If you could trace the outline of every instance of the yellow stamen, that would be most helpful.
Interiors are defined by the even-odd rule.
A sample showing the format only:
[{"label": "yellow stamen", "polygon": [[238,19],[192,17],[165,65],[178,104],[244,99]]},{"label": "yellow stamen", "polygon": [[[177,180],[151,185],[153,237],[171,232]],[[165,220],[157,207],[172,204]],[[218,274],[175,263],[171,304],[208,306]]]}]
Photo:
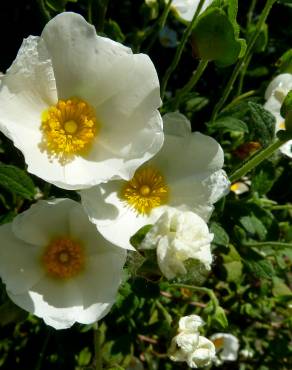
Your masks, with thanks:
[{"label": "yellow stamen", "polygon": [[77,275],[83,270],[85,262],[85,258],[84,251],[80,243],[70,238],[66,237],[59,237],[61,238],[54,239],[46,248],[44,253],[42,257],[42,262],[46,270],[49,275],[55,278],[63,279],[67,279]]},{"label": "yellow stamen", "polygon": [[159,206],[167,203],[169,194],[169,189],[162,174],[157,170],[151,167],[146,167],[136,171],[136,172],[132,179],[125,184],[121,190],[120,197],[124,200],[140,214],[149,214],[152,209]]},{"label": "yellow stamen", "polygon": [[63,163],[71,160],[76,155],[82,155],[89,149],[97,132],[98,126],[94,110],[88,103],[78,98],[73,98],[66,100],[59,100],[56,105],[50,107],[42,113],[41,122],[41,130],[43,134],[41,148],[46,151],[50,157],[56,157]]},{"label": "yellow stamen", "polygon": [[221,349],[224,345],[224,338],[217,338],[213,340],[213,343],[216,349],[217,350]]}]

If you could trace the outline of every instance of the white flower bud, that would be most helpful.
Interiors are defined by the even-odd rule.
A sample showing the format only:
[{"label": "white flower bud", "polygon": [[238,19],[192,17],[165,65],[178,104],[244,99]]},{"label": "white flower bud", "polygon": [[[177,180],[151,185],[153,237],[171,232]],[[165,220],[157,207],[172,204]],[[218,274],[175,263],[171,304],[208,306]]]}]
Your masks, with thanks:
[{"label": "white flower bud", "polygon": [[167,279],[171,279],[181,274],[186,274],[186,270],[184,262],[191,258],[199,261],[204,265],[206,269],[209,269],[212,262],[212,257],[210,248],[210,244],[214,236],[209,232],[208,227],[204,220],[193,212],[186,212],[168,208],[162,215],[147,234],[141,245],[141,249],[150,249],[157,248],[157,258],[159,267],[162,273]]}]

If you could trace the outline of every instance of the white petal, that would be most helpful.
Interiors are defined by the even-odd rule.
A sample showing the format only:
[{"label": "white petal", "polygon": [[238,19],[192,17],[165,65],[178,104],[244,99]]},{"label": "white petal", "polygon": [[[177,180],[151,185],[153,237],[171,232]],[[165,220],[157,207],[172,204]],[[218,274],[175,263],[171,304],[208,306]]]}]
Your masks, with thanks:
[{"label": "white petal", "polygon": [[80,191],[82,203],[92,222],[96,224],[98,231],[108,240],[112,243],[126,249],[134,250],[129,241],[130,237],[136,233],[142,226],[153,223],[153,219],[148,216],[140,215],[118,197],[124,183],[123,181],[112,181],[87,190]]},{"label": "white petal", "polygon": [[280,151],[284,154],[291,158],[292,158],[292,140],[289,141],[282,146],[280,147]]},{"label": "white petal", "polygon": [[164,132],[167,135],[181,136],[182,137],[189,136],[191,132],[191,125],[189,120],[182,114],[178,112],[170,112],[172,113],[168,113],[163,116]]},{"label": "white petal", "polygon": [[55,199],[57,200],[45,201],[40,201],[36,204],[31,206],[32,207],[15,218],[12,225],[13,231],[18,238],[26,242],[43,247],[46,247],[52,238],[69,234],[69,221],[68,219],[71,208],[77,203],[69,199]]},{"label": "white petal", "polygon": [[12,231],[11,223],[0,226],[0,233],[1,242],[0,253],[0,274],[3,281],[6,285],[7,290],[15,294],[18,294],[26,291],[33,285],[41,279],[45,272],[41,264],[39,249],[16,238]]},{"label": "white petal", "polygon": [[265,99],[267,100],[271,97],[275,90],[279,88],[283,89],[288,90],[287,93],[291,88],[292,90],[292,74],[286,73],[279,75],[271,81],[271,82],[268,86],[265,93]]},{"label": "white petal", "polygon": [[238,356],[239,345],[239,341],[238,338],[231,334],[227,333],[214,333],[210,338],[213,342],[219,339],[223,339],[223,345],[218,347],[217,349],[220,353],[219,354],[219,358],[224,361],[236,361]]},{"label": "white petal", "polygon": [[[56,79],[59,99],[67,99],[73,96],[83,97],[94,105],[116,92],[119,81],[114,84],[106,85],[106,91],[103,90],[104,81],[111,78],[110,73],[114,72],[113,64],[116,68],[123,58],[132,53],[130,49],[123,46],[109,39],[97,36],[94,27],[86,22],[83,17],[75,13],[66,12],[58,15],[51,20],[45,27],[41,36],[48,51],[52,59],[53,66]],[[121,73],[125,71],[122,67]],[[122,62],[124,67],[126,62]]]},{"label": "white petal", "polygon": [[185,316],[179,319],[179,330],[184,332],[188,331],[193,332],[198,330],[198,328],[204,325],[204,321],[203,320],[200,316],[196,315],[188,315],[190,316]]},{"label": "white petal", "polygon": [[[186,137],[182,137],[170,135],[166,135],[164,144],[160,152],[155,156],[151,162],[156,164],[163,172],[169,182],[182,178],[195,176],[199,179],[203,179],[213,172],[222,168],[224,159],[223,151],[219,144],[212,138],[197,132],[196,132]],[[183,155],[177,155],[177,153],[183,153]]]}]

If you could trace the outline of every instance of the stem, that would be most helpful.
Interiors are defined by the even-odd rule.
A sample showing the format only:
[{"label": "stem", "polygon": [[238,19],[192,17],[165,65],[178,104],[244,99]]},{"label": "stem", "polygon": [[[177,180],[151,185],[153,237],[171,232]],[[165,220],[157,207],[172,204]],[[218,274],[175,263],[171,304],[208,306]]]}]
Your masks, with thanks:
[{"label": "stem", "polygon": [[154,27],[154,31],[155,33],[153,37],[150,41],[148,46],[145,49],[145,53],[149,53],[150,48],[151,49],[157,38],[161,29],[163,28],[166,22],[168,15],[170,11],[173,0],[169,0],[167,4],[164,8],[163,12],[157,23]]},{"label": "stem", "polygon": [[291,209],[292,211],[292,204],[288,204],[284,205],[281,205],[273,206],[270,208],[272,211],[279,210],[289,210]]},{"label": "stem", "polygon": [[173,284],[171,284],[170,287],[184,288],[204,293],[208,295],[214,307],[215,308],[219,306],[219,302],[216,296],[212,290],[205,287],[200,287],[189,285],[177,283]]},{"label": "stem", "polygon": [[253,247],[262,247],[269,246],[279,248],[292,248],[292,243],[276,242],[270,241],[272,242],[247,242],[243,244],[244,246]]},{"label": "stem", "polygon": [[96,322],[93,326],[94,332],[94,342],[95,360],[95,370],[103,370],[102,361],[102,356],[100,342],[100,332],[98,328],[98,324]]},{"label": "stem", "polygon": [[172,317],[171,316],[161,303],[160,301],[159,302],[157,299],[155,303],[157,307],[158,307],[165,318],[169,325],[171,325],[172,321]]},{"label": "stem", "polygon": [[87,15],[88,21],[90,24],[93,24],[92,9],[92,1],[94,0],[88,0],[88,11]]},{"label": "stem", "polygon": [[109,1],[110,0],[100,0],[97,5],[97,20],[96,31],[99,32],[103,32],[104,27],[105,19],[106,14]]},{"label": "stem", "polygon": [[237,105],[240,101],[255,94],[257,92],[254,90],[252,90],[240,95],[235,98],[227,105],[222,110],[222,112],[227,111],[232,108],[232,107]]},{"label": "stem", "polygon": [[201,9],[204,4],[205,0],[200,0],[199,4],[191,22],[188,26],[184,32],[179,46],[176,50],[176,52],[171,64],[167,70],[161,84],[161,99],[163,100],[167,84],[170,77],[176,68],[179,62],[186,43],[188,39],[191,34],[193,27],[199,14]]},{"label": "stem", "polygon": [[248,27],[252,22],[252,19],[255,8],[257,1],[258,0],[252,0],[247,14],[247,29]]},{"label": "stem", "polygon": [[287,139],[279,140],[279,139],[267,147],[256,154],[249,160],[248,160],[239,168],[232,172],[229,176],[229,180],[232,182],[239,180],[239,179],[250,171],[257,166],[264,160],[270,157],[275,151],[289,140],[288,137]]},{"label": "stem", "polygon": [[43,18],[45,22],[46,23],[50,21],[51,17],[49,12],[46,8],[43,0],[37,0],[38,5]]},{"label": "stem", "polygon": [[252,58],[252,54],[250,54],[245,63],[240,73],[238,88],[237,92],[237,96],[240,96],[242,92],[244,79],[248,68]]},{"label": "stem", "polygon": [[46,350],[50,337],[51,333],[50,329],[46,329],[48,330],[46,335],[44,341],[41,351],[39,354],[38,360],[36,365],[35,370],[40,370],[42,369],[42,365]]},{"label": "stem", "polygon": [[271,9],[276,0],[267,0],[256,27],[256,31],[247,46],[246,54],[240,59],[238,61],[228,82],[223,92],[222,96],[216,105],[212,114],[211,121],[214,121],[228,98],[232,90],[234,83],[238,76],[238,75],[248,59],[252,51],[254,45],[270,12]]},{"label": "stem", "polygon": [[183,97],[193,89],[196,85],[206,68],[208,64],[208,60],[203,60],[201,59],[196,70],[194,71],[192,76],[190,80],[188,81],[184,87],[179,90],[176,96],[175,108],[174,111],[178,108]]}]

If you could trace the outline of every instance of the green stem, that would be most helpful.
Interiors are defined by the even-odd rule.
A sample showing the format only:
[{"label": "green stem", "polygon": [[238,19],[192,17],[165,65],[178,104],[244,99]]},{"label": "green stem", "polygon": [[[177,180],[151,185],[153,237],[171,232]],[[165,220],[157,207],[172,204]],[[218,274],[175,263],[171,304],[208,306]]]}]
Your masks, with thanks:
[{"label": "green stem", "polygon": [[292,211],[292,204],[288,204],[284,205],[281,205],[273,206],[270,208],[272,211],[279,210],[289,210],[291,209]]},{"label": "green stem", "polygon": [[258,38],[272,7],[276,0],[267,0],[267,1],[256,26],[256,30],[253,36],[248,43],[246,51],[244,56],[240,59],[238,61],[228,82],[223,92],[222,96],[216,105],[214,109],[212,114],[211,121],[214,121],[228,98],[233,88],[233,86],[242,68],[245,64],[249,57],[252,52],[254,45]]},{"label": "green stem", "polygon": [[47,10],[43,0],[37,0],[38,5],[43,18],[45,22],[46,23],[50,21],[51,17],[49,11]]},{"label": "green stem", "polygon": [[250,54],[245,63],[240,73],[239,81],[238,85],[237,96],[240,96],[242,92],[244,80],[247,70],[251,61],[252,57],[253,54]]},{"label": "green stem", "polygon": [[176,97],[175,106],[175,110],[178,109],[178,108],[183,97],[192,90],[193,90],[202,75],[206,68],[208,64],[208,60],[200,60],[200,61],[197,68],[193,73],[192,77],[191,78],[186,84],[186,85],[177,92]]},{"label": "green stem", "polygon": [[51,333],[51,331],[50,329],[46,329],[48,330],[46,335],[44,341],[41,351],[39,354],[38,360],[36,365],[35,370],[41,370],[42,368],[42,364],[44,359],[45,353],[47,348]]},{"label": "green stem", "polygon": [[272,241],[270,242],[247,242],[243,244],[244,246],[253,247],[262,247],[269,246],[277,248],[292,248],[292,243],[276,242]]},{"label": "green stem", "polygon": [[160,301],[156,300],[155,303],[157,307],[158,307],[165,318],[169,325],[171,325],[172,321],[172,317],[171,316],[161,303]]},{"label": "green stem", "polygon": [[238,180],[250,171],[257,166],[264,160],[270,157],[275,151],[289,140],[288,138],[284,140],[277,140],[266,148],[260,151],[254,155],[251,159],[244,162],[242,166],[234,171],[229,175],[229,179],[232,183]]},{"label": "green stem", "polygon": [[167,84],[170,77],[176,68],[180,60],[186,43],[193,29],[193,27],[202,8],[204,4],[205,0],[200,0],[198,7],[195,13],[191,22],[188,26],[184,32],[180,43],[177,49],[174,57],[171,64],[167,70],[161,84],[161,96],[162,100],[163,100],[165,93]]},{"label": "green stem", "polygon": [[88,0],[88,5],[87,18],[89,23],[92,24],[93,24],[92,9],[92,1],[94,0]]},{"label": "green stem", "polygon": [[97,5],[97,18],[96,31],[101,33],[104,29],[105,18],[109,1],[110,0],[100,0]]},{"label": "green stem", "polygon": [[148,54],[150,49],[151,49],[157,38],[161,29],[163,28],[166,22],[168,15],[170,11],[172,2],[174,0],[169,0],[167,4],[164,8],[163,12],[157,23],[154,27],[154,35],[150,41],[148,46],[145,49],[145,53],[147,53]]},{"label": "green stem", "polygon": [[247,29],[248,27],[252,22],[252,19],[255,8],[257,1],[258,0],[252,0],[247,14]]},{"label": "green stem", "polygon": [[227,105],[222,110],[222,112],[227,111],[235,106],[242,100],[255,94],[257,92],[254,90],[252,90],[240,95],[235,98]]},{"label": "green stem", "polygon": [[216,296],[212,290],[205,287],[201,287],[183,284],[177,283],[173,284],[171,284],[170,287],[183,288],[192,290],[200,292],[208,295],[214,307],[214,309],[219,306],[219,302]]},{"label": "green stem", "polygon": [[100,332],[98,328],[98,324],[96,322],[93,326],[94,332],[94,342],[95,360],[95,370],[103,370],[102,359],[101,347],[100,338]]}]

